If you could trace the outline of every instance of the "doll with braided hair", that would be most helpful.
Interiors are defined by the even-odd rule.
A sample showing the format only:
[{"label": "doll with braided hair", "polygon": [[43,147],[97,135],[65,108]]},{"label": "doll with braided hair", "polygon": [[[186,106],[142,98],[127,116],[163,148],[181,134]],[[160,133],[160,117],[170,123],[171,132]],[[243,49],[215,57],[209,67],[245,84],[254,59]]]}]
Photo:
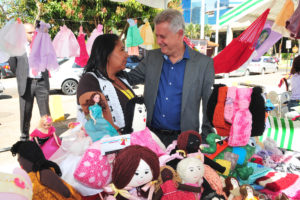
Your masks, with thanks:
[{"label": "doll with braided hair", "polygon": [[18,161],[21,166],[28,174],[33,184],[33,199],[37,200],[64,199],[81,199],[81,196],[68,184],[61,179],[60,180],[61,172],[59,166],[55,163],[46,159],[43,153],[40,148],[35,142],[31,141],[19,141],[12,146],[11,151],[14,156],[17,155],[18,157]]}]

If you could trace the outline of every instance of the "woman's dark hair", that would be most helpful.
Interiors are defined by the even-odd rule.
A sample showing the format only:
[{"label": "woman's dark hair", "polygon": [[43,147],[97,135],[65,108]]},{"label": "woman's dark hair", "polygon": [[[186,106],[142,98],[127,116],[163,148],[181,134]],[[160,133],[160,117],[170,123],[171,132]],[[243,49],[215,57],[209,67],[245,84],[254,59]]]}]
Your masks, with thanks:
[{"label": "woman's dark hair", "polygon": [[109,80],[112,81],[108,76],[107,72],[107,68],[106,68],[109,55],[112,53],[117,43],[118,40],[119,42],[119,37],[115,34],[104,34],[99,36],[95,39],[95,40],[92,46],[90,57],[84,70],[83,75],[88,72],[92,72],[96,74],[99,77],[104,77]]},{"label": "woman's dark hair", "polygon": [[132,125],[134,114],[135,105],[138,104],[144,104],[144,98],[142,97],[134,97],[127,102],[124,114],[125,122],[125,127],[121,129],[122,134],[128,134],[132,132],[133,132]]},{"label": "woman's dark hair", "polygon": [[[87,99],[85,104],[84,105],[89,107],[90,106],[94,105],[95,103],[93,99],[96,95],[99,95],[101,98],[101,94],[98,92],[96,92],[92,94],[89,99]],[[105,106],[104,102],[100,97],[100,100],[98,104],[98,105],[102,107],[102,109],[105,109]]]},{"label": "woman's dark hair", "polygon": [[58,165],[55,163],[46,159],[42,151],[36,142],[30,141],[19,141],[13,145],[11,149],[12,155],[14,156],[17,154],[29,161],[32,162],[33,166],[32,167],[32,171],[36,172],[39,171],[53,167],[57,175],[60,176],[62,175],[61,171]]},{"label": "woman's dark hair", "polygon": [[294,57],[292,68],[291,69],[291,73],[290,71],[291,74],[300,73],[300,55],[298,55],[295,59]]}]

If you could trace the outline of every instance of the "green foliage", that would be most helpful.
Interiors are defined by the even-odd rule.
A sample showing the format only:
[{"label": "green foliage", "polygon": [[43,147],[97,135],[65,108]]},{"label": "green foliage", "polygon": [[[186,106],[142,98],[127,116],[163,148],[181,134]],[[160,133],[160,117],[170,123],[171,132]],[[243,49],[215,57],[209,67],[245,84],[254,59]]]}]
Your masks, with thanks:
[{"label": "green foliage", "polygon": [[[191,23],[187,25],[185,29],[185,34],[186,34],[188,38],[193,39],[200,39],[200,33],[201,25],[199,24],[193,24]],[[204,27],[204,32],[205,36],[207,36],[211,37],[212,31],[210,26],[206,24]]]}]

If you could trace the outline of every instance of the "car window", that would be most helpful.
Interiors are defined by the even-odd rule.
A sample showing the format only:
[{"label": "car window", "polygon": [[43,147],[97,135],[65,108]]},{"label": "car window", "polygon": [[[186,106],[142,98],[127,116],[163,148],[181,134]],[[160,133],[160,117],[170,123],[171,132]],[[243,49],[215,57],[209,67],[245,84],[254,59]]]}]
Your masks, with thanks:
[{"label": "car window", "polygon": [[74,65],[73,63],[72,68],[82,68],[82,67],[74,62]]},{"label": "car window", "polygon": [[254,60],[253,58],[252,62],[260,62],[261,60],[261,58]]}]

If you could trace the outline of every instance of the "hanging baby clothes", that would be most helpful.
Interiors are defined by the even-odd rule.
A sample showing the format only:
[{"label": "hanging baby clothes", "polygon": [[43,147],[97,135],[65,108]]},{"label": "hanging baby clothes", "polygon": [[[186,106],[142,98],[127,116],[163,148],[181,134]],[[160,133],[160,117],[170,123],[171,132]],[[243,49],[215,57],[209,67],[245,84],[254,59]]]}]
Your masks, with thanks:
[{"label": "hanging baby clothes", "polygon": [[72,31],[65,25],[64,24],[61,28],[60,26],[60,30],[55,37],[53,41],[53,45],[56,52],[57,57],[62,57],[60,58],[69,57],[74,57],[79,56],[80,48],[75,36],[74,35]]},{"label": "hanging baby clothes", "polygon": [[286,22],[292,15],[294,11],[294,4],[292,0],[286,0],[284,5],[283,6],[281,10],[277,16],[273,25],[272,26],[272,30],[277,32],[281,34],[285,37],[289,37],[289,31],[285,28]]},{"label": "hanging baby clothes", "polygon": [[128,24],[129,22],[129,27],[127,32],[126,47],[128,47],[128,55],[134,55],[139,56],[139,54],[138,45],[142,44],[144,42],[142,38],[138,28],[137,27],[136,20],[131,19],[127,19]]},{"label": "hanging baby clothes", "polygon": [[87,46],[86,44],[88,54],[90,55],[92,47],[93,44],[95,39],[96,39],[96,37],[103,34],[103,26],[104,25],[98,24],[97,28],[94,29],[91,34],[87,42]]},{"label": "hanging baby clothes", "polygon": [[0,31],[0,57],[5,57],[2,59],[7,59],[7,53],[10,57],[17,56],[21,56],[26,53],[26,48],[25,48],[27,41],[26,35],[25,28],[21,21],[20,20],[16,21],[12,18]]},{"label": "hanging baby clothes", "polygon": [[141,46],[140,44],[140,46],[148,50],[150,50],[154,47],[151,46],[154,44],[154,38],[152,29],[150,24],[147,19],[144,20],[145,24],[141,26],[140,27],[140,33],[142,38],[144,42]]},{"label": "hanging baby clothes", "polygon": [[39,72],[45,71],[46,69],[50,70],[54,70],[59,68],[55,51],[49,34],[48,35],[48,30],[51,26],[47,23],[42,22],[44,21],[40,21],[39,27],[36,30],[37,35],[36,33],[33,43],[30,55],[29,56],[29,64],[34,71]]},{"label": "hanging baby clothes", "polygon": [[286,22],[286,30],[287,28],[290,32],[290,36],[297,39],[300,39],[300,0],[299,1],[298,6],[294,13],[293,14]]},{"label": "hanging baby clothes", "polygon": [[77,39],[78,42],[80,47],[80,56],[75,58],[75,63],[82,67],[84,67],[86,65],[89,58],[89,56],[87,52],[85,41],[85,35],[84,33],[80,33]]}]

